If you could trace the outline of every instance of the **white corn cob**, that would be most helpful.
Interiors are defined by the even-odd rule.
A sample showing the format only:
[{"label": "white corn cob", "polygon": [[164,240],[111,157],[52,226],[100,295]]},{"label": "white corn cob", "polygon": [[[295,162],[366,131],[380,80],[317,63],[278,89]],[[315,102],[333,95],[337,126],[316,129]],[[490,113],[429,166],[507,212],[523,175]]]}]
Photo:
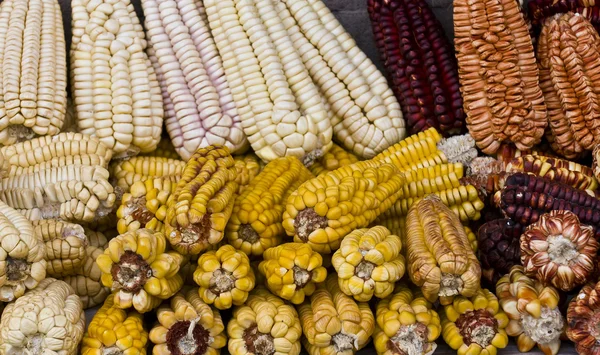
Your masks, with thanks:
[{"label": "white corn cob", "polygon": [[154,150],[160,139],[164,114],[161,90],[152,65],[145,51],[147,45],[141,25],[129,0],[73,0],[72,5],[72,22],[73,36],[71,50],[72,87],[75,104],[76,118],[79,131],[97,137],[108,147],[113,150],[115,157],[125,157]]},{"label": "white corn cob", "polygon": [[7,145],[32,138],[36,135],[53,135],[58,134],[64,122],[66,107],[66,85],[67,81],[66,62],[66,51],[61,10],[57,0],[5,0],[0,5],[0,144]]},{"label": "white corn cob", "polygon": [[226,76],[241,119],[243,128],[253,149],[262,160],[267,162],[279,157],[288,156],[296,156],[307,164],[323,155],[331,146],[332,133],[331,117],[315,83],[310,76],[307,68],[287,33],[285,25],[279,17],[274,2],[270,0],[247,1],[241,0],[208,0],[204,3],[214,38],[222,58]]},{"label": "white corn cob", "polygon": [[209,29],[204,6],[200,0],[142,0],[148,39],[148,52],[161,86],[165,109],[165,126],[179,155],[186,161],[198,148],[210,145],[225,145],[233,152],[246,149],[248,144],[242,129],[241,122],[228,83],[225,79],[222,62]]}]

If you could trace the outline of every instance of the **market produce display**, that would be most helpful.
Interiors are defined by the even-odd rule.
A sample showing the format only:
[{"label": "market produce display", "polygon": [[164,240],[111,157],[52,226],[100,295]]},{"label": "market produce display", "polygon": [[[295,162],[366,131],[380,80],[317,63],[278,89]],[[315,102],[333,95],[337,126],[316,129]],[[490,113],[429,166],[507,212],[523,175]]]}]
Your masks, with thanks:
[{"label": "market produce display", "polygon": [[[370,25],[386,74],[378,71],[322,0],[140,0],[141,22],[130,0],[72,0],[70,22],[65,24],[58,0],[3,0],[0,11],[0,354],[47,355],[216,355],[226,351],[233,355],[348,355],[370,352],[379,355],[430,355],[441,349],[461,355],[497,355],[516,347],[522,353],[537,348],[546,355],[558,355],[569,341],[580,355],[600,354],[600,36],[600,8],[590,1],[531,0],[527,12],[518,1],[453,0],[454,49],[447,40],[440,23],[424,0],[367,0]],[[63,26],[72,29],[72,38],[64,37]]]}]

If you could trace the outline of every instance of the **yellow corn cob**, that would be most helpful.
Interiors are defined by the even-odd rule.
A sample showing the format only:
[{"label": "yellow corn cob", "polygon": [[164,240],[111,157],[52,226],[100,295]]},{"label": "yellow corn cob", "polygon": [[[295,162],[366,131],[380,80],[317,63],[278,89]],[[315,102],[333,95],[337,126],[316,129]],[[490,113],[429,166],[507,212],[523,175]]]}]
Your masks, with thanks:
[{"label": "yellow corn cob", "polygon": [[169,137],[163,137],[159,142],[155,150],[147,153],[142,153],[137,156],[151,156],[164,158],[176,160],[180,160],[181,159],[174,147]]},{"label": "yellow corn cob", "polygon": [[30,139],[37,135],[55,135],[59,133],[65,119],[67,74],[66,61],[66,50],[61,8],[58,1],[26,0],[7,0],[0,4],[0,33],[0,76],[2,80],[2,94],[0,94],[0,144],[7,145]]},{"label": "yellow corn cob", "polygon": [[176,183],[180,178],[186,163],[182,160],[151,156],[143,156],[141,157],[134,157],[127,160],[119,161],[112,163],[110,167],[111,176],[116,182],[116,186],[122,188],[124,192],[129,192],[132,185],[137,182],[155,178],[167,178]]},{"label": "yellow corn cob", "polygon": [[339,289],[336,275],[329,275],[325,283],[320,284],[310,298],[297,307],[299,313],[304,335],[303,344],[310,355],[324,355],[335,354],[350,355],[363,348],[369,341],[374,330],[375,320],[372,312],[367,303],[358,303]]},{"label": "yellow corn cob", "polygon": [[110,295],[110,288],[103,285],[101,280],[102,272],[96,262],[97,258],[104,253],[104,248],[99,248],[89,245],[86,249],[86,256],[81,267],[76,270],[76,274],[72,276],[66,276],[61,279],[71,286],[82,301],[84,309],[92,308],[104,302],[106,298]]},{"label": "yellow corn cob", "polygon": [[142,181],[138,181],[133,184],[129,192],[124,194],[116,214],[119,219],[117,225],[118,233],[124,233],[128,231],[134,231],[141,228],[145,228],[160,232],[165,232],[164,222],[167,211],[167,201],[170,195],[175,191],[176,183],[167,178],[151,178]]},{"label": "yellow corn cob", "polygon": [[0,226],[2,226],[0,244],[0,301],[9,302],[22,296],[26,290],[35,288],[46,276],[46,267],[47,263],[45,259],[46,251],[42,239],[37,236],[31,223],[22,215],[4,203],[0,202]]},{"label": "yellow corn cob", "polygon": [[462,296],[457,296],[452,304],[444,306],[441,315],[443,334],[444,341],[460,355],[471,354],[475,355],[484,354],[496,354],[498,350],[506,347],[508,343],[508,336],[505,329],[509,322],[508,316],[500,309],[498,300],[494,294],[486,289],[479,289],[475,295],[469,298]]},{"label": "yellow corn cob", "polygon": [[114,231],[109,231],[103,232],[92,230],[88,228],[84,227],[84,232],[87,238],[88,242],[88,246],[91,246],[99,248],[103,250],[107,247],[109,239],[111,239],[119,234],[116,230]]},{"label": "yellow corn cob", "polygon": [[477,237],[473,231],[467,226],[463,226],[466,235],[470,245],[474,253],[477,254],[478,250],[478,242]]},{"label": "yellow corn cob", "polygon": [[309,170],[295,157],[285,157],[276,159],[268,163],[258,176],[250,183],[242,194],[236,197],[231,217],[227,225],[226,234],[229,244],[249,255],[261,256],[266,249],[279,245],[285,232],[281,223],[286,201],[288,197],[300,184],[313,177]]},{"label": "yellow corn cob", "polygon": [[407,231],[407,245],[408,273],[412,281],[422,289],[424,296],[431,302],[435,302],[439,298],[442,305],[450,304],[455,296],[461,295],[468,297],[474,296],[479,287],[481,275],[481,267],[471,247],[465,231],[456,214],[443,204],[441,199],[435,195],[428,195],[410,208],[406,221]]},{"label": "yellow corn cob", "polygon": [[496,291],[501,307],[510,319],[506,331],[509,336],[517,337],[517,346],[520,352],[528,352],[537,344],[539,349],[546,355],[555,355],[559,352],[561,344],[560,337],[565,327],[565,321],[559,310],[558,305],[560,298],[558,291],[552,286],[543,286],[540,282],[525,275],[522,266],[516,265],[511,268],[510,273],[500,278],[496,286]]},{"label": "yellow corn cob", "polygon": [[82,266],[86,254],[87,240],[83,227],[79,225],[58,220],[43,220],[33,222],[34,230],[38,239],[40,239],[45,243],[46,253],[46,274],[51,277],[57,277],[74,275],[78,269]]},{"label": "yellow corn cob", "polygon": [[300,338],[302,334],[302,330],[298,314],[294,307],[286,303],[263,288],[253,290],[245,304],[234,308],[232,318],[227,325],[228,347],[230,355],[270,354],[274,352],[278,354],[295,355],[300,354],[301,348]]},{"label": "yellow corn cob", "polygon": [[326,254],[331,253],[339,247],[342,238],[355,229],[366,227],[393,204],[402,194],[401,188],[405,181],[404,177],[393,165],[380,163],[373,161],[361,161],[306,181],[288,197],[282,224],[288,236],[294,236],[294,241],[308,243],[315,251]]},{"label": "yellow corn cob", "polygon": [[148,338],[148,332],[144,329],[143,316],[134,311],[126,311],[114,305],[114,298],[108,297],[101,308],[96,313],[89,324],[87,331],[82,341],[81,354],[86,355],[111,354],[132,354],[145,355]]},{"label": "yellow corn cob", "polygon": [[309,245],[300,243],[287,243],[279,246],[267,249],[263,255],[264,259],[259,265],[259,271],[265,277],[269,290],[278,296],[295,304],[301,304],[304,300],[305,296],[309,296],[314,292],[316,284],[324,281],[327,275],[326,269],[322,267],[322,259],[321,255],[313,251]]},{"label": "yellow corn cob", "polygon": [[377,303],[376,310],[376,323],[373,336],[375,349],[378,355],[408,354],[419,355],[432,354],[436,348],[435,340],[439,337],[441,330],[440,319],[432,304],[424,298],[420,291],[413,291],[403,283],[398,283],[393,294]]},{"label": "yellow corn cob", "polygon": [[173,248],[184,255],[197,254],[213,245],[217,244],[223,239],[225,227],[232,213],[234,197],[237,190],[236,175],[234,160],[226,147],[218,147],[211,146],[197,150],[186,164],[181,179],[177,184],[175,192],[169,197],[167,204],[167,215],[165,220],[166,234]]},{"label": "yellow corn cob", "polygon": [[242,304],[246,301],[248,294],[255,286],[255,276],[250,266],[250,262],[247,255],[235,249],[230,245],[224,245],[216,251],[208,251],[202,254],[198,260],[198,266],[194,273],[194,281],[200,286],[198,290],[200,296],[205,303],[210,304],[221,310],[230,308],[234,305],[238,306]]},{"label": "yellow corn cob", "polygon": [[241,194],[246,187],[251,183],[253,179],[257,177],[260,172],[263,168],[263,164],[257,156],[252,153],[250,153],[240,156],[234,156],[236,173],[237,171],[236,181],[238,185],[238,194]]},{"label": "yellow corn cob", "polygon": [[358,157],[352,153],[345,150],[341,147],[335,144],[333,144],[331,149],[326,153],[321,158],[317,160],[310,166],[310,170],[312,174],[316,176],[329,172],[333,171],[343,166],[349,165],[355,163],[359,161]]},{"label": "yellow corn cob", "polygon": [[342,240],[340,248],[332,255],[332,264],[337,273],[340,290],[360,302],[368,302],[372,297],[385,298],[394,291],[394,284],[401,279],[405,271],[405,258],[401,254],[402,245],[399,237],[391,234],[389,230],[381,226],[377,226],[369,229],[365,228],[353,231]]},{"label": "yellow corn cob", "polygon": [[197,289],[191,288],[177,294],[157,310],[158,323],[150,332],[149,337],[154,345],[153,354],[158,355],[183,354],[195,354],[218,355],[221,348],[225,347],[227,341],[223,322],[218,311],[205,303],[200,298]]},{"label": "yellow corn cob", "polygon": [[413,170],[419,168],[426,167],[449,162],[444,153],[437,149],[437,145],[442,139],[442,135],[433,127],[426,130],[410,136],[395,144],[373,157],[373,161],[378,161],[390,163],[394,165],[401,171]]},{"label": "yellow corn cob", "polygon": [[255,276],[255,288],[259,287],[263,287],[267,285],[267,280],[265,276],[260,272],[260,268],[259,267],[262,260],[255,260],[250,262],[250,264]]},{"label": "yellow corn cob", "polygon": [[147,312],[157,307],[161,301],[174,295],[183,286],[183,280],[179,272],[180,267],[184,260],[182,256],[175,252],[165,252],[166,246],[166,239],[162,233],[144,229],[140,229],[134,232],[127,232],[111,240],[107,249],[98,257],[96,261],[102,272],[102,282],[104,286],[110,287],[114,294],[115,305],[125,309],[133,306],[140,313]]},{"label": "yellow corn cob", "polygon": [[79,343],[83,336],[85,328],[85,316],[81,302],[70,286],[62,281],[51,278],[47,278],[39,283],[37,287],[15,301],[8,304],[3,312],[0,324],[0,354],[55,354],[76,355]]}]

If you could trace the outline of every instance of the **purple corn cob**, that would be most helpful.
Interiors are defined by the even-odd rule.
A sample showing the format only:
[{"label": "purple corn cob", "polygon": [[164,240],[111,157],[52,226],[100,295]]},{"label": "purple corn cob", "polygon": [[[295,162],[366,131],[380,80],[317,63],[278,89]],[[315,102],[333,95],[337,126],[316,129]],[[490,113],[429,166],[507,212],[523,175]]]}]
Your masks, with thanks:
[{"label": "purple corn cob", "polygon": [[495,285],[499,278],[509,272],[512,266],[521,264],[520,255],[520,237],[524,228],[519,224],[509,219],[497,219],[484,223],[478,230],[478,250],[479,257],[483,271],[482,275],[491,283]]},{"label": "purple corn cob", "polygon": [[452,48],[444,34],[441,25],[424,0],[368,0],[368,9],[376,43],[392,84],[393,91],[401,105],[404,117],[413,135],[432,126],[446,136],[462,133],[465,129],[463,103],[459,88],[457,65]]}]

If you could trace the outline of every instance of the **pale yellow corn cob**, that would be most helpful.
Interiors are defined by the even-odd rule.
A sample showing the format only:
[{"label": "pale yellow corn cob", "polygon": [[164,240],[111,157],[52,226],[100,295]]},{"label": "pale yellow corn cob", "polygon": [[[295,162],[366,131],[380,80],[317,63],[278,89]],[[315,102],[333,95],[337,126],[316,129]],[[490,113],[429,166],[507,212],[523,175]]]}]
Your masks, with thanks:
[{"label": "pale yellow corn cob", "polygon": [[86,249],[88,244],[84,229],[79,225],[58,220],[42,220],[33,222],[34,230],[38,239],[41,239],[45,243],[47,267],[46,274],[51,277],[59,278],[63,276],[73,275],[81,268],[86,256]]},{"label": "pale yellow corn cob", "polygon": [[264,167],[264,163],[253,153],[249,153],[241,156],[234,156],[236,170],[237,174],[236,181],[238,185],[238,194],[241,194],[243,191],[252,181],[260,172]]},{"label": "pale yellow corn cob", "polygon": [[108,241],[114,237],[119,234],[116,230],[114,231],[108,231],[102,232],[89,229],[84,227],[84,231],[88,241],[88,246],[91,246],[99,248],[103,250],[107,247]]},{"label": "pale yellow corn cob", "polygon": [[86,254],[81,267],[77,269],[75,275],[62,277],[61,279],[71,286],[80,298],[82,302],[84,309],[92,308],[102,303],[110,294],[110,288],[102,285],[101,279],[102,273],[96,262],[98,256],[103,254],[105,248],[99,248],[89,245],[86,249]]},{"label": "pale yellow corn cob", "polygon": [[345,150],[341,147],[335,144],[333,144],[331,149],[320,158],[316,161],[310,166],[310,171],[316,176],[335,170],[343,166],[349,165],[359,161],[359,158],[352,153]]},{"label": "pale yellow corn cob", "polygon": [[170,178],[171,181],[176,182],[179,180],[185,166],[185,162],[178,159],[173,159],[150,156],[145,156],[141,157],[135,157],[111,164],[110,169],[112,179],[116,181],[116,186],[122,188],[124,192],[128,192],[131,187],[134,183],[152,178]]}]

